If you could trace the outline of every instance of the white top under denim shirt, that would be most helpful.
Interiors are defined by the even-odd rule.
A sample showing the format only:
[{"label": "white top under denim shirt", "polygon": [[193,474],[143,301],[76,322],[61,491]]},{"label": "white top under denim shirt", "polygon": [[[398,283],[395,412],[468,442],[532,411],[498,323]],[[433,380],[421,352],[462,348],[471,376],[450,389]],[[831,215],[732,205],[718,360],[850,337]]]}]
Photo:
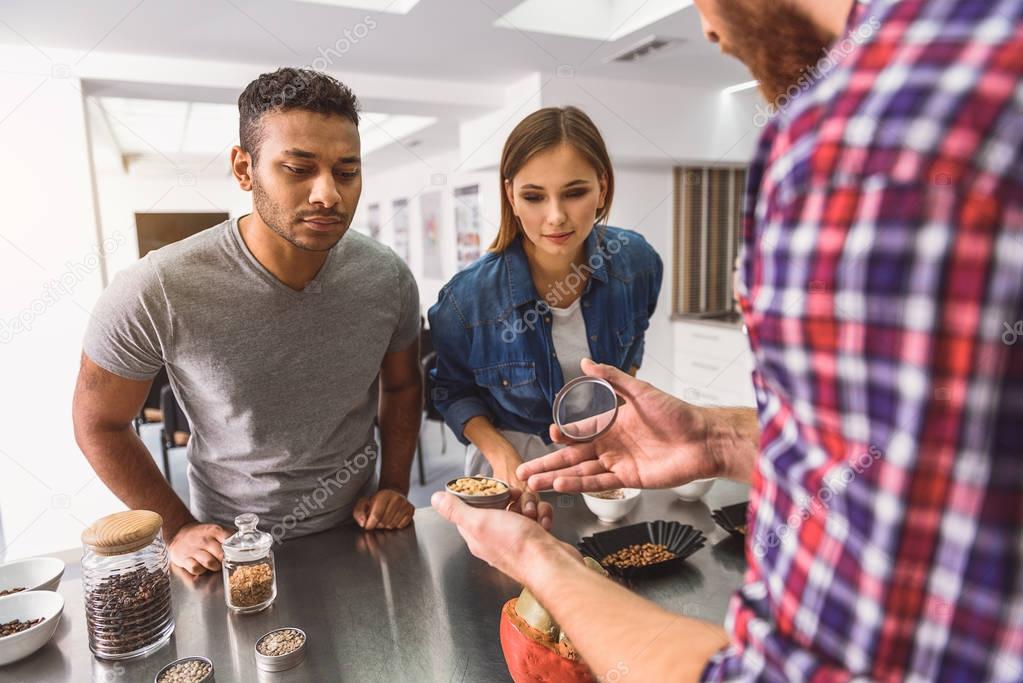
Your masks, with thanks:
[{"label": "white top under denim shirt", "polygon": [[[582,375],[581,361],[589,356],[586,325],[582,313],[581,300],[577,299],[566,308],[550,307],[552,318],[552,336],[555,352],[566,383]],[[499,431],[514,447],[524,462],[557,450],[557,444],[547,444],[538,435],[504,429]],[[474,444],[467,452],[465,466],[465,474],[471,476],[493,476],[493,468]]]}]

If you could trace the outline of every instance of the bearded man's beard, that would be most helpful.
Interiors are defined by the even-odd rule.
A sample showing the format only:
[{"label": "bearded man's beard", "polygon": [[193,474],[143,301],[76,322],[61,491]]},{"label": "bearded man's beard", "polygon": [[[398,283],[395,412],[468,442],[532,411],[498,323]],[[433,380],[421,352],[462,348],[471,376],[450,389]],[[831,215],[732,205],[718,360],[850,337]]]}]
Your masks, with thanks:
[{"label": "bearded man's beard", "polygon": [[826,54],[828,49],[839,37],[819,26],[803,11],[788,0],[722,0],[719,11],[725,27],[720,33],[725,43],[723,47],[747,65],[753,75],[760,83],[761,92],[769,102],[776,102],[804,77]]}]

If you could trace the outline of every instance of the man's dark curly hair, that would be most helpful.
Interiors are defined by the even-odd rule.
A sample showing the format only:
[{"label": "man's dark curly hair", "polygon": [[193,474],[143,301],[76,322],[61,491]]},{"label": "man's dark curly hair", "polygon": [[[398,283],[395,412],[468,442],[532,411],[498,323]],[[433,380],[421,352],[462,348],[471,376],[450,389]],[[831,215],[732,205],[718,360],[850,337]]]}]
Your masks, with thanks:
[{"label": "man's dark curly hair", "polygon": [[280,112],[296,109],[343,116],[359,126],[359,104],[355,96],[348,87],[329,75],[314,70],[285,67],[270,73],[262,74],[248,85],[238,98],[239,116],[239,134],[240,146],[251,155],[254,162],[263,137],[261,117],[268,112]]}]

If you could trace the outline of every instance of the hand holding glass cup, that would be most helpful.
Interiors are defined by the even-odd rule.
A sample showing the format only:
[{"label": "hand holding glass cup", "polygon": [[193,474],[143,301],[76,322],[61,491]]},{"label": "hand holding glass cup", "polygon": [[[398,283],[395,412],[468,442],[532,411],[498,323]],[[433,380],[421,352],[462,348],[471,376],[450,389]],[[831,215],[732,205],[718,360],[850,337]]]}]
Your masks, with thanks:
[{"label": "hand holding glass cup", "polygon": [[577,443],[589,442],[604,434],[614,423],[617,417],[619,406],[624,403],[610,383],[604,379],[584,375],[570,381],[558,392],[553,404],[553,421],[565,439]]}]

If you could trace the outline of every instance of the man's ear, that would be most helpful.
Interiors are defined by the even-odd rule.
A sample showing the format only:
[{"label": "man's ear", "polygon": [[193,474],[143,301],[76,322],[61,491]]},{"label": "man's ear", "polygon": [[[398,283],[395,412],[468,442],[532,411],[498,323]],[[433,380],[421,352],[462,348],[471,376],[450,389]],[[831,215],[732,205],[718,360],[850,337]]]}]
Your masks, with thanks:
[{"label": "man's ear", "polygon": [[251,155],[241,147],[236,145],[231,149],[231,165],[232,173],[238,183],[240,188],[244,191],[252,191],[252,183],[253,161]]}]

